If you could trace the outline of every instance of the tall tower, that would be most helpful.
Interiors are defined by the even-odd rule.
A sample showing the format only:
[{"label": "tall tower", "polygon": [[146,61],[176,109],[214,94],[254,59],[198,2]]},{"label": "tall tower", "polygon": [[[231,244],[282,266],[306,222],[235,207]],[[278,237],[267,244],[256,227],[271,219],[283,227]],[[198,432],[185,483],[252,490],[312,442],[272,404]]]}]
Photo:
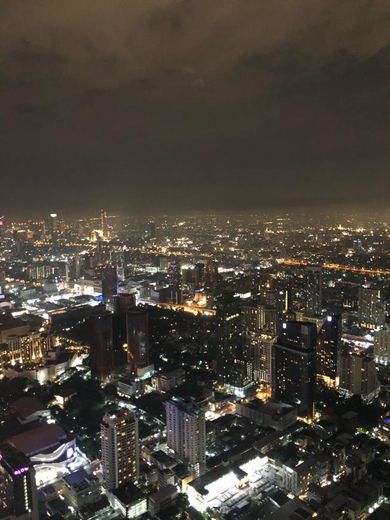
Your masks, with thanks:
[{"label": "tall tower", "polygon": [[149,331],[149,319],[148,310],[145,308],[136,308],[126,313],[126,318],[127,340],[129,361],[132,365],[133,370],[135,371],[139,368],[143,368],[150,364],[150,354]]},{"label": "tall tower", "polygon": [[178,458],[187,464],[193,476],[199,476],[204,472],[206,465],[206,431],[205,414],[200,408],[191,403],[185,402],[182,398],[173,397],[165,403],[166,411],[167,444],[175,453]]},{"label": "tall tower", "polygon": [[101,208],[100,214],[101,226],[101,230],[103,239],[108,239],[109,237],[109,232],[107,218],[107,214],[106,210],[102,209]]},{"label": "tall tower", "polygon": [[117,292],[118,279],[117,278],[117,270],[116,266],[112,265],[105,265],[102,271],[102,292],[103,302],[107,303],[113,300],[114,296],[116,296]]},{"label": "tall tower", "polygon": [[179,260],[173,260],[168,264],[167,275],[168,283],[172,294],[171,298],[174,303],[181,303],[181,284],[182,280],[181,275],[181,268]]},{"label": "tall tower", "polygon": [[329,387],[338,387],[338,365],[340,360],[341,348],[342,320],[340,315],[332,315],[330,314],[326,316],[323,326],[320,331],[319,338],[319,342],[317,356],[317,371],[318,377],[322,379]]},{"label": "tall tower", "polygon": [[130,480],[138,478],[139,472],[139,450],[138,417],[127,409],[122,408],[105,414],[102,420],[101,427],[101,440],[102,462],[103,478],[108,489],[115,489],[120,485]]},{"label": "tall tower", "polygon": [[58,215],[55,213],[51,213],[48,218],[44,220],[45,228],[45,234],[50,237],[53,241],[57,239],[59,229],[58,228]]},{"label": "tall tower", "polygon": [[252,364],[250,359],[248,346],[243,337],[243,324],[241,303],[239,298],[235,297],[233,293],[225,293],[219,297],[217,304],[217,314],[216,312],[218,327],[217,332],[219,349],[218,368],[220,379],[227,391],[235,394],[240,397],[244,397],[247,391],[253,383],[252,376]]},{"label": "tall tower", "polygon": [[113,368],[113,315],[107,312],[97,315],[91,316],[88,323],[88,338],[90,346],[90,361],[91,371],[94,376],[103,381],[109,376]]},{"label": "tall tower", "polygon": [[283,324],[283,332],[278,338],[273,348],[272,365],[272,392],[274,399],[296,406],[301,414],[311,417],[313,416],[316,385],[316,357],[317,335],[316,325],[312,323],[288,322]]},{"label": "tall tower", "polygon": [[321,315],[322,311],[322,268],[318,266],[307,266],[306,269],[306,313],[309,315]]}]

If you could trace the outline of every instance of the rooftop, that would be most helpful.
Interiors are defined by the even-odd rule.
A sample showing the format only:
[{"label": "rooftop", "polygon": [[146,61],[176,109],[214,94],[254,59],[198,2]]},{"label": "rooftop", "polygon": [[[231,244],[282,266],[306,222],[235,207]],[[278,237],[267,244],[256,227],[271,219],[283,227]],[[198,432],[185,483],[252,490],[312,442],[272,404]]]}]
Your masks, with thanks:
[{"label": "rooftop", "polygon": [[145,497],[144,493],[134,484],[130,481],[125,483],[124,483],[112,492],[118,499],[122,504],[126,505],[130,505],[135,502]]},{"label": "rooftop", "polygon": [[10,437],[7,442],[21,452],[28,456],[33,456],[34,454],[41,453],[49,449],[66,441],[67,439],[67,435],[61,427],[55,424],[45,424],[20,434]]},{"label": "rooftop", "polygon": [[38,412],[46,410],[45,409],[42,404],[34,397],[25,396],[15,401],[11,404],[11,409],[15,410],[18,415],[25,419]]}]

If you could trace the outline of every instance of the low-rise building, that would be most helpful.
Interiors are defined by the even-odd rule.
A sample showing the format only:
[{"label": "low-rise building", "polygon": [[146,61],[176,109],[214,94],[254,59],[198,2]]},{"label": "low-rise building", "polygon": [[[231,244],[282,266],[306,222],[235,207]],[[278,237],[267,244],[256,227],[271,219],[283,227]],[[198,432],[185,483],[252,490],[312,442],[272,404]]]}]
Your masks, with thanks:
[{"label": "low-rise building", "polygon": [[147,498],[141,490],[134,484],[130,481],[129,481],[122,484],[117,488],[107,493],[108,499],[113,509],[119,513],[125,518],[136,518],[141,516],[147,512]]},{"label": "low-rise building", "polygon": [[259,425],[265,427],[270,427],[276,430],[284,430],[294,424],[297,420],[297,409],[287,404],[274,401],[263,403],[260,399],[256,399],[247,403],[237,403],[236,408],[237,414],[247,418]]}]

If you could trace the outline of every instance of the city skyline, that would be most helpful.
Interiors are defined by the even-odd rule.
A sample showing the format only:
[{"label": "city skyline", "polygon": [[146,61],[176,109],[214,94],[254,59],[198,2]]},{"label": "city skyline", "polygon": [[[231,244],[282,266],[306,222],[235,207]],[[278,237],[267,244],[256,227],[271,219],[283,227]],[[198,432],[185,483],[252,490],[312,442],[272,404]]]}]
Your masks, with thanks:
[{"label": "city skyline", "polygon": [[390,438],[390,227],[384,216],[371,215],[362,226],[362,216],[245,213],[120,217],[99,206],[91,218],[65,217],[56,209],[37,219],[0,218],[0,394],[2,409],[0,431],[0,514],[43,518],[49,514],[76,520],[88,518],[179,518],[261,520],[288,519],[302,511],[325,520],[335,520],[334,511],[360,511],[359,517],[375,520],[390,512],[388,447]]},{"label": "city skyline", "polygon": [[70,520],[304,520],[383,520],[390,517],[390,100],[390,0],[38,0],[0,0],[0,517],[15,520],[65,519]]}]

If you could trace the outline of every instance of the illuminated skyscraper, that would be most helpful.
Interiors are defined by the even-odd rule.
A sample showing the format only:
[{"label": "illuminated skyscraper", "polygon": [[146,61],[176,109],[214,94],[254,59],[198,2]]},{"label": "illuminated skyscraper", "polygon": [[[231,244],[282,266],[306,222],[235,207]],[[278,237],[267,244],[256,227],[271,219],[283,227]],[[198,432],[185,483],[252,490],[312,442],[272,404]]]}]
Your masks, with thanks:
[{"label": "illuminated skyscraper", "polygon": [[288,322],[283,325],[283,332],[278,338],[273,348],[272,365],[272,391],[274,399],[296,406],[300,414],[312,417],[314,412],[314,405],[316,385],[316,357],[317,335],[316,325],[312,323]]},{"label": "illuminated skyscraper", "polygon": [[251,353],[251,357],[253,361],[253,377],[256,382],[271,384],[272,380],[272,354],[273,346],[276,341],[276,337],[267,333],[260,333],[254,334],[249,337]]},{"label": "illuminated skyscraper", "polygon": [[58,221],[58,215],[55,213],[50,213],[49,218],[45,220],[45,234],[53,240],[57,238],[59,230]]},{"label": "illuminated skyscraper", "polygon": [[322,268],[318,266],[308,266],[305,271],[306,277],[306,313],[309,315],[321,315],[322,311]]},{"label": "illuminated skyscraper", "polygon": [[109,237],[109,231],[107,219],[107,214],[105,210],[103,209],[102,208],[100,213],[101,227],[101,231],[103,239],[108,239]]},{"label": "illuminated skyscraper", "polygon": [[219,297],[217,304],[217,335],[219,351],[218,361],[218,370],[220,379],[227,391],[239,396],[243,397],[253,384],[252,373],[252,361],[250,355],[250,347],[246,341],[243,332],[243,325],[241,303],[239,298],[235,297],[233,293],[225,293]]},{"label": "illuminated skyscraper", "polygon": [[130,480],[138,478],[139,472],[139,450],[138,417],[127,409],[122,408],[105,414],[102,420],[101,427],[101,441],[103,477],[106,487],[111,490]]},{"label": "illuminated skyscraper", "polygon": [[168,265],[167,274],[168,284],[170,288],[171,292],[171,298],[172,302],[177,303],[181,303],[181,268],[179,260],[172,260]]},{"label": "illuminated skyscraper", "polygon": [[204,472],[206,465],[206,429],[205,414],[200,408],[177,397],[174,397],[165,403],[166,413],[167,444],[175,453],[178,458],[188,465],[191,472],[194,476],[198,476]]},{"label": "illuminated skyscraper", "polygon": [[334,387],[338,387],[338,367],[341,350],[342,320],[340,315],[327,315],[319,334],[319,340],[317,358],[317,372],[319,377],[329,386]]}]

